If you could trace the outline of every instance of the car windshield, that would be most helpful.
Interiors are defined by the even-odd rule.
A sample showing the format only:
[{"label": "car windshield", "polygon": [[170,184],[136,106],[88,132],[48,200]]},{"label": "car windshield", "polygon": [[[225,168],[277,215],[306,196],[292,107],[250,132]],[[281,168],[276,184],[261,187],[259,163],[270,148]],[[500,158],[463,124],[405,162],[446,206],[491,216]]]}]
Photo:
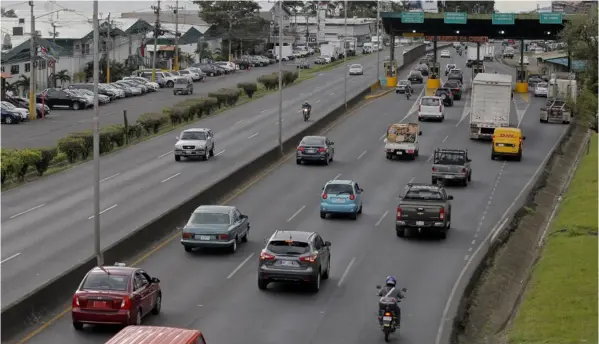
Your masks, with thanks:
[{"label": "car windshield", "polygon": [[177,84],[188,84],[188,80],[184,78],[178,78],[176,81]]},{"label": "car windshield", "polygon": [[180,71],[179,73],[183,75],[190,74],[190,72],[188,71]]},{"label": "car windshield", "polygon": [[91,91],[84,89],[78,89],[76,90],[83,94],[88,95],[93,95],[95,94]]},{"label": "car windshield", "polygon": [[188,132],[183,132],[180,139],[183,140],[206,140],[206,133],[201,131],[186,131]]},{"label": "car windshield", "polygon": [[352,64],[350,68],[361,68],[361,65],[357,64],[354,64],[353,66]]},{"label": "car windshield", "polygon": [[353,193],[353,188],[351,185],[347,184],[328,184],[325,188],[324,193],[329,194],[348,194],[352,195]]},{"label": "car windshield", "polygon": [[81,290],[103,290],[126,291],[128,288],[129,276],[123,275],[119,275],[111,274],[103,272],[91,272],[86,278],[81,287]]},{"label": "car windshield", "polygon": [[409,200],[441,200],[443,199],[441,194],[439,191],[427,189],[410,189],[408,191],[404,197],[404,199]]},{"label": "car windshield", "polygon": [[421,105],[424,106],[439,106],[439,99],[435,98],[422,98],[421,101]]},{"label": "car windshield", "polygon": [[199,225],[227,224],[230,224],[229,215],[222,213],[214,213],[201,212],[197,213],[193,213],[188,223],[188,224]]},{"label": "car windshield", "polygon": [[309,137],[303,139],[300,144],[302,145],[317,146],[324,146],[324,142],[325,143],[323,138],[313,137]]},{"label": "car windshield", "polygon": [[408,85],[409,83],[409,81],[407,80],[400,80],[398,83],[398,85]]},{"label": "car windshield", "polygon": [[461,71],[457,70],[453,69],[455,70],[451,70],[449,74],[452,74],[457,75],[461,74]]},{"label": "car windshield", "polygon": [[465,157],[463,153],[451,152],[439,152],[434,155],[434,163],[437,164],[448,164],[463,165],[465,162]]},{"label": "car windshield", "polygon": [[422,74],[418,71],[411,71],[410,74],[410,76],[419,76]]},{"label": "car windshield", "polygon": [[310,252],[310,248],[308,243],[295,241],[282,241],[276,240],[278,241],[270,241],[266,249],[276,254],[282,254],[299,255]]},{"label": "car windshield", "polygon": [[64,90],[64,92],[70,95],[78,96],[81,94],[75,90]]},{"label": "car windshield", "polygon": [[547,88],[548,86],[548,84],[546,83],[538,83],[537,86],[539,88]]}]

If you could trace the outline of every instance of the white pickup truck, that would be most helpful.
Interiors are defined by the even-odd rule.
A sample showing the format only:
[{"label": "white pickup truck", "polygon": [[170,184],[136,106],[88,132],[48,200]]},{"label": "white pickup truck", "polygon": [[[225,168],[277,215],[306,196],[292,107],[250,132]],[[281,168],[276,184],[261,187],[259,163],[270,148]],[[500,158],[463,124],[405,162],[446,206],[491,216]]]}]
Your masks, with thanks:
[{"label": "white pickup truck", "polygon": [[419,129],[419,123],[409,123],[407,124],[392,124],[387,128],[386,137],[384,141],[385,145],[386,158],[390,160],[404,156],[407,156],[413,160],[419,155],[419,137],[422,133]]}]

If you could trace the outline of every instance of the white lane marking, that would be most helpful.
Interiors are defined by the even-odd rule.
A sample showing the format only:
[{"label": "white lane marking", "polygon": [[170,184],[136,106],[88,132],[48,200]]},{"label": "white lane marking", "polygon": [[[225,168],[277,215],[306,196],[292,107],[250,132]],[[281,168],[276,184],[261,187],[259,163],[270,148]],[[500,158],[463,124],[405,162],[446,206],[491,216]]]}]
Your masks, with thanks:
[{"label": "white lane marking", "polygon": [[414,181],[415,177],[412,177],[409,182],[410,183],[412,183]]},{"label": "white lane marking", "polygon": [[388,209],[387,212],[386,210],[375,224],[375,227],[378,227],[382,221],[388,213]]},{"label": "white lane marking", "polygon": [[244,122],[244,120],[240,120],[236,122],[235,121],[234,125],[240,124],[240,123]]},{"label": "white lane marking", "polygon": [[427,158],[427,162],[430,162],[432,160],[433,156],[434,155],[430,155],[428,159]]},{"label": "white lane marking", "polygon": [[420,102],[420,100],[422,97],[425,91],[425,88],[423,88],[419,94],[417,98],[414,102],[412,106],[402,121],[409,117],[412,113],[416,112]]},{"label": "white lane marking", "polygon": [[215,154],[213,155],[216,156],[217,156],[225,152],[227,150],[223,150],[219,152]]},{"label": "white lane marking", "polygon": [[501,229],[508,221],[507,216],[510,211],[515,205],[529,187],[540,171],[545,169],[545,165],[561,141],[566,132],[565,128],[562,133],[532,176],[525,185],[503,214],[500,221],[493,227],[489,233],[481,242],[477,247],[474,253],[470,257],[461,271],[453,286],[445,305],[438,329],[435,344],[440,344],[441,342],[445,327],[446,322],[449,320],[448,317],[452,301],[455,297],[460,283],[468,270],[474,259],[482,248],[484,244],[488,242],[489,238],[493,239],[497,236]]},{"label": "white lane marking", "polygon": [[1,262],[0,260],[0,264],[2,264],[14,258],[15,258],[22,254],[20,253],[21,252],[17,253],[9,257],[4,259]]},{"label": "white lane marking", "polygon": [[297,215],[299,215],[300,212],[306,208],[306,206],[304,205],[300,207],[291,217],[287,219],[287,222],[291,222]]},{"label": "white lane marking", "polygon": [[357,158],[358,160],[362,158],[367,152],[366,150],[362,152]]},{"label": "white lane marking", "polygon": [[46,204],[42,204],[40,205],[39,205],[24,211],[16,214],[10,217],[10,219],[12,219],[27,213],[42,207]]},{"label": "white lane marking", "polygon": [[268,110],[262,110],[261,113],[263,113],[267,111]]},{"label": "white lane marking", "polygon": [[256,133],[252,135],[247,138],[248,139],[250,139],[258,135],[260,133]]},{"label": "white lane marking", "polygon": [[235,273],[239,271],[255,254],[256,253],[252,253],[242,261],[226,278],[228,279],[231,279]]},{"label": "white lane marking", "polygon": [[384,139],[387,135],[388,134],[384,134],[378,139],[380,140],[384,140]]},{"label": "white lane marking", "polygon": [[331,96],[335,94],[334,92],[330,94]]},{"label": "white lane marking", "polygon": [[441,141],[444,142],[448,139],[448,136],[447,136]]},{"label": "white lane marking", "polygon": [[174,152],[172,150],[159,156],[156,158],[158,159]]},{"label": "white lane marking", "polygon": [[[111,206],[110,207],[105,209],[99,213],[101,215],[106,212],[112,209],[113,209],[119,205],[117,204],[115,204]],[[94,215],[93,215],[89,217],[87,218],[90,219],[94,218]]]},{"label": "white lane marking", "polygon": [[317,100],[316,103],[320,102],[320,100]]},{"label": "white lane marking", "polygon": [[119,173],[117,173],[115,174],[100,180],[99,182],[101,183],[108,180],[113,178],[121,174]]},{"label": "white lane marking", "polygon": [[181,174],[179,173],[177,173],[161,181],[160,183],[163,183],[172,179],[178,176],[179,175]]},{"label": "white lane marking", "polygon": [[338,283],[338,287],[340,287],[344,281],[348,274],[351,268],[355,261],[356,257],[353,257],[345,270]]},{"label": "white lane marking", "polygon": [[333,180],[337,180],[341,175],[342,174],[339,174],[333,178]]},{"label": "white lane marking", "polygon": [[352,83],[356,83],[355,79],[353,82],[352,80]]},{"label": "white lane marking", "polygon": [[470,256],[471,255],[465,255],[464,260],[467,261],[468,261],[468,260]]}]

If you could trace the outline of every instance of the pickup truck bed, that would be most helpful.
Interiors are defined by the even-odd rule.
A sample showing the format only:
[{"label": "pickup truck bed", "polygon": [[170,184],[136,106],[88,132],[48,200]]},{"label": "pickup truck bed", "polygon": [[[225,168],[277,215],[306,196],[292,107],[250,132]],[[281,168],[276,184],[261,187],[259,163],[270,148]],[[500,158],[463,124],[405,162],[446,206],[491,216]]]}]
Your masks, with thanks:
[{"label": "pickup truck bed", "polygon": [[[401,199],[397,207],[396,220],[396,233],[398,237],[403,237],[407,235],[411,235],[415,232],[420,233],[431,233],[436,234],[444,239],[448,230],[451,225],[451,205],[449,201],[453,199],[452,195],[447,195],[443,187],[439,186],[424,184],[420,184],[414,188],[410,183],[405,194]],[[424,196],[419,196],[415,199],[414,194],[427,195],[434,195],[434,197]]]}]

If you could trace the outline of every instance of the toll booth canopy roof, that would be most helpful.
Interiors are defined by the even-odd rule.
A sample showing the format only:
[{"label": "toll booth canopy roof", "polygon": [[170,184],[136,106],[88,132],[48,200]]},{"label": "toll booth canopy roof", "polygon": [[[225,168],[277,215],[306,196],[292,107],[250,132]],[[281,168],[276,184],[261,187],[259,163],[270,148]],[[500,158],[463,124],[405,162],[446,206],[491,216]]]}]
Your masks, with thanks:
[{"label": "toll booth canopy roof", "polygon": [[[381,16],[384,28],[387,34],[393,33],[397,36],[419,37],[426,36],[439,36],[438,41],[459,41],[459,37],[483,37],[495,39],[544,39],[553,40],[557,38],[557,34],[563,29],[565,23],[580,15],[553,13],[523,14],[498,13],[490,14],[469,14],[461,12],[434,13],[414,12],[382,12]],[[469,40],[484,42],[484,39],[473,39]]]}]

